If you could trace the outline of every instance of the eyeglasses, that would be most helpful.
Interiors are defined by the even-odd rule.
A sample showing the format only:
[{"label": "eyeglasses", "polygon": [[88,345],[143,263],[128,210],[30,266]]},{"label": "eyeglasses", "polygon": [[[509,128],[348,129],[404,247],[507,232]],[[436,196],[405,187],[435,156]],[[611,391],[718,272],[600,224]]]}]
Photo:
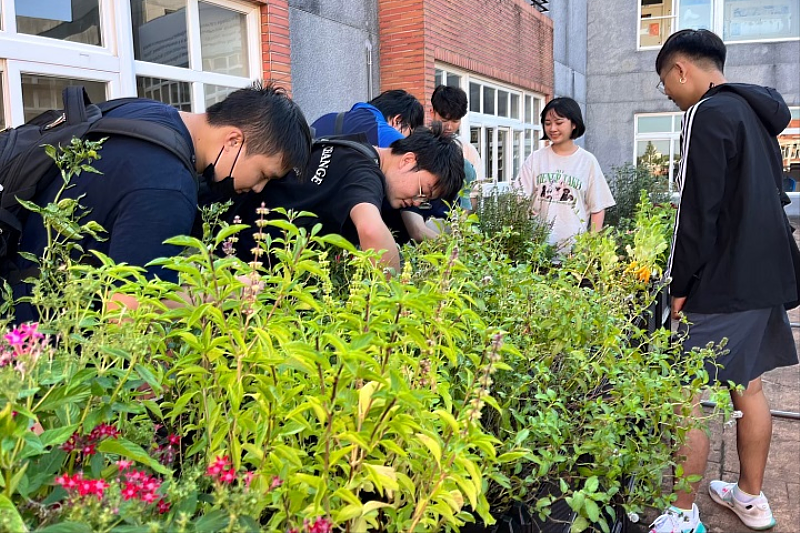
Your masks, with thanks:
[{"label": "eyeglasses", "polygon": [[660,79],[660,80],[656,86],[657,90],[663,94],[666,94],[665,89],[663,78],[667,78],[666,77],[669,73],[677,64],[673,64],[667,71],[664,75],[662,79]]},{"label": "eyeglasses", "polygon": [[413,202],[417,203],[417,208],[423,210],[427,210],[431,209],[431,204],[427,195],[422,192],[421,182],[421,178],[418,174],[419,193],[411,199]]}]

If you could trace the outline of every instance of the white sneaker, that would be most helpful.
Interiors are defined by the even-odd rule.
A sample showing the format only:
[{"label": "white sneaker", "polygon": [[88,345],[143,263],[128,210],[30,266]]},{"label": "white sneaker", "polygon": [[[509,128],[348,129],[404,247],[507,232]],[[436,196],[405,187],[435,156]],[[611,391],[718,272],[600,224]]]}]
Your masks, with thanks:
[{"label": "white sneaker", "polygon": [[713,501],[728,508],[733,511],[746,526],[754,530],[764,530],[769,529],[775,526],[776,522],[771,511],[768,501],[762,492],[752,501],[748,503],[741,503],[734,495],[735,483],[726,483],[722,481],[717,480],[710,482],[709,489],[709,493]]},{"label": "white sneaker", "polygon": [[706,533],[706,528],[700,521],[697,506],[693,503],[690,515],[673,506],[669,508],[650,525],[649,533]]}]

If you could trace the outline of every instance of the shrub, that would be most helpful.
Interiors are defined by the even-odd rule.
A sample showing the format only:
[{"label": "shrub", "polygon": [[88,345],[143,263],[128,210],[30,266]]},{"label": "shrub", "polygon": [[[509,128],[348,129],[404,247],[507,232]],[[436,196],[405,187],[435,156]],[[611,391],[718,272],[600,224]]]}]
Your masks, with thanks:
[{"label": "shrub", "polygon": [[668,204],[670,200],[669,186],[665,178],[657,176],[644,166],[635,166],[628,163],[612,168],[612,175],[608,182],[616,205],[606,210],[605,225],[618,226],[625,229],[631,229],[628,222],[633,218],[639,204],[642,191],[646,193],[651,202],[655,204]]}]

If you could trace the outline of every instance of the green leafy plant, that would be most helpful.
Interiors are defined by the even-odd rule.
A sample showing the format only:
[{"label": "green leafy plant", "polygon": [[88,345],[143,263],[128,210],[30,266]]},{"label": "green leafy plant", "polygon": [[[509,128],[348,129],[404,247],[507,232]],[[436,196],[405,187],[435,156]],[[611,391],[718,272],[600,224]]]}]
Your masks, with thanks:
[{"label": "green leafy plant", "polygon": [[605,224],[619,227],[623,230],[634,230],[635,226],[630,223],[641,204],[640,201],[643,190],[652,204],[666,204],[670,203],[669,185],[664,177],[657,176],[645,165],[635,166],[627,162],[624,166],[612,167],[612,174],[608,181],[610,189],[617,204],[606,211]]}]

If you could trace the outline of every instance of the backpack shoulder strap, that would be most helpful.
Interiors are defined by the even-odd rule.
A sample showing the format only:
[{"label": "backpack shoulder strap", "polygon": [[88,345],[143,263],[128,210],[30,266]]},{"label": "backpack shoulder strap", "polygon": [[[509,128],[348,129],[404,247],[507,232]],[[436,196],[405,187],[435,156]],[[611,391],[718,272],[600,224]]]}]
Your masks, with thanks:
[{"label": "backpack shoulder strap", "polygon": [[191,171],[194,176],[196,172],[195,165],[195,157],[192,149],[182,135],[177,131],[167,126],[157,123],[138,119],[109,117],[105,116],[93,122],[86,134],[114,135],[130,137],[146,141],[162,147],[168,150],[178,157],[186,168]]},{"label": "backpack shoulder strap", "polygon": [[334,135],[339,135],[343,133],[343,128],[345,116],[346,112],[339,112],[335,118],[334,131]]},{"label": "backpack shoulder strap", "polygon": [[330,138],[322,137],[313,141],[312,150],[317,146],[337,146],[347,148],[357,152],[373,162],[377,165],[380,165],[380,158],[378,153],[373,146],[365,143],[347,139],[337,138]]}]

